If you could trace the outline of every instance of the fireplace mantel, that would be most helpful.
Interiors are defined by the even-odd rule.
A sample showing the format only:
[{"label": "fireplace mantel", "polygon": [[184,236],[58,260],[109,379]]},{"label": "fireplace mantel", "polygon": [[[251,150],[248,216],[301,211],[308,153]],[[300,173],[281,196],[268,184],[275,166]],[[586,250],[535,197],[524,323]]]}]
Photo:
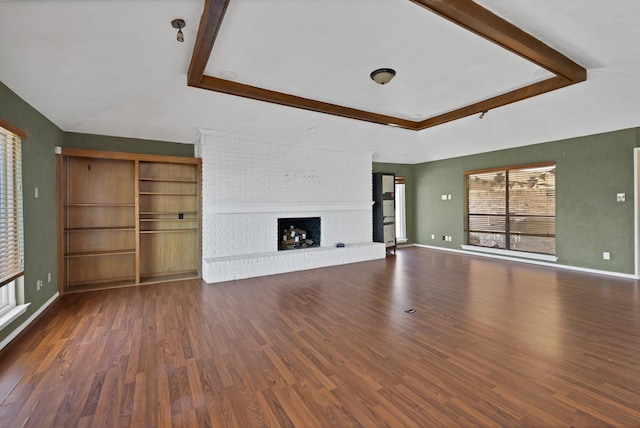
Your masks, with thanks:
[{"label": "fireplace mantel", "polygon": [[347,211],[371,210],[373,201],[357,201],[355,202],[294,202],[272,203],[221,203],[207,204],[205,207],[209,213],[218,214],[266,213],[299,212]]}]

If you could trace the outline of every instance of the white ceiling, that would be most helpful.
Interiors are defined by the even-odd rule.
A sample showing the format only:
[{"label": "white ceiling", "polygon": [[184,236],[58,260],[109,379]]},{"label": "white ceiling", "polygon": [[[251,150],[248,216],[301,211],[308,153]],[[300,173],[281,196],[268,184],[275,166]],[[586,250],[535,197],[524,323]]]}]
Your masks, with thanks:
[{"label": "white ceiling", "polygon": [[[481,4],[571,58],[588,70],[588,81],[487,112],[483,120],[473,116],[417,132],[276,105],[188,87],[186,77],[204,0],[0,0],[0,80],[65,131],[195,143],[202,128],[262,141],[374,152],[374,161],[415,163],[608,131],[640,125],[640,0],[476,0]],[[546,78],[550,73],[465,31],[406,0],[231,0],[205,74],[300,96],[414,120],[423,119]],[[397,76],[389,85],[378,86],[369,79],[369,72],[382,66],[397,69]],[[177,43],[170,21],[174,18],[186,19],[185,43]]]}]

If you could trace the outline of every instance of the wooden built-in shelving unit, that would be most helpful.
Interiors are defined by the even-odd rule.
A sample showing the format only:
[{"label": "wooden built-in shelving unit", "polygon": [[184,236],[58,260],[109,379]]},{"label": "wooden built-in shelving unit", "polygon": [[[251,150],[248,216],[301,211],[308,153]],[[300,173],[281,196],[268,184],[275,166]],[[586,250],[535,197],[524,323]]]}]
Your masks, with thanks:
[{"label": "wooden built-in shelving unit", "polygon": [[200,185],[199,180],[200,172],[196,165],[153,162],[139,162],[140,250],[141,254],[140,269],[140,282],[158,281],[164,278],[173,279],[176,275],[197,276],[199,255],[196,251],[199,247],[199,191]]},{"label": "wooden built-in shelving unit", "polygon": [[58,156],[58,205],[59,281],[61,292],[115,287],[170,280],[200,277],[200,191],[201,159],[111,152],[98,152],[65,148]]}]

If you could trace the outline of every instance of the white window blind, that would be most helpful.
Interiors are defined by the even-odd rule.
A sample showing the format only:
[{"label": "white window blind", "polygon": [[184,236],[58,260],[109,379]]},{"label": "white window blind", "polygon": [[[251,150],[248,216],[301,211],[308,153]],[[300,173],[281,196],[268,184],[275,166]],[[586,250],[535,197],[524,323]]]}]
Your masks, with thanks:
[{"label": "white window blind", "polygon": [[23,275],[24,268],[23,219],[22,184],[21,138],[14,133],[0,126],[0,286],[9,283]]},{"label": "white window blind", "polygon": [[467,203],[467,243],[471,245],[501,249],[554,255],[555,248],[555,164],[540,164],[466,173]]}]

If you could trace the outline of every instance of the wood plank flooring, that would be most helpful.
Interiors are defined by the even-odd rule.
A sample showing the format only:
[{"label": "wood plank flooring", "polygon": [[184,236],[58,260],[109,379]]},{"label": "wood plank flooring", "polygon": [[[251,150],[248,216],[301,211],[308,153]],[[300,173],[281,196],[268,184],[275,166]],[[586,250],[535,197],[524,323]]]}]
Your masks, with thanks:
[{"label": "wood plank flooring", "polygon": [[5,427],[261,427],[395,427],[464,426],[565,427],[640,426],[640,301],[637,281],[613,278],[416,248],[406,248],[382,260],[211,285],[196,280],[66,295],[58,299],[36,322],[0,353],[0,426]]}]

